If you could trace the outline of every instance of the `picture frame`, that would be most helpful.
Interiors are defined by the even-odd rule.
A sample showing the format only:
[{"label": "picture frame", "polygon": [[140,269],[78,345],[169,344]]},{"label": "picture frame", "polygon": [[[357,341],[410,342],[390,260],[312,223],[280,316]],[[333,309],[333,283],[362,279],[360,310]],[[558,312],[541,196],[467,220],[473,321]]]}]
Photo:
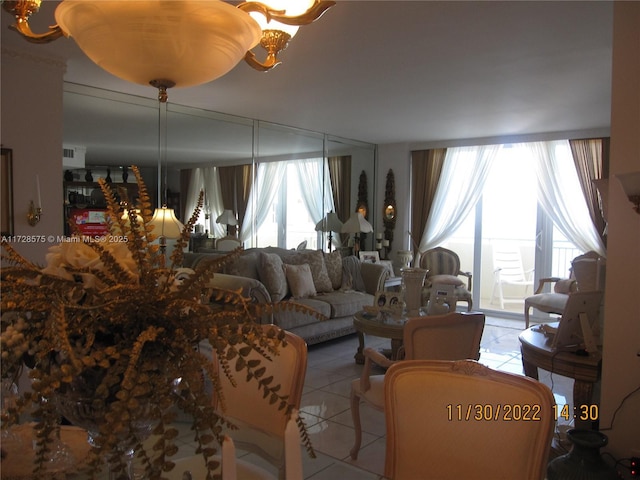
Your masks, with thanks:
[{"label": "picture frame", "polygon": [[368,263],[379,263],[380,261],[379,252],[377,251],[359,251],[359,258],[361,262]]},{"label": "picture frame", "polygon": [[0,236],[11,236],[14,232],[13,192],[12,163],[12,150],[7,148],[0,148],[0,155],[1,159],[0,168],[0,193],[1,197],[0,226]]},{"label": "picture frame", "polygon": [[374,307],[381,311],[385,311],[397,316],[402,314],[404,307],[403,295],[401,292],[397,292],[384,290],[376,292],[374,303]]}]

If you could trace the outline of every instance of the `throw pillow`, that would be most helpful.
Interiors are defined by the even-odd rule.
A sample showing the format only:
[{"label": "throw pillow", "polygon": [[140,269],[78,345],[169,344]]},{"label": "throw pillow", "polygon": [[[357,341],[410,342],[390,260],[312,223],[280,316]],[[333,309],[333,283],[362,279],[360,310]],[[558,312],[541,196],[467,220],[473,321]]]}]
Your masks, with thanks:
[{"label": "throw pillow", "polygon": [[283,263],[281,259],[277,254],[260,252],[258,270],[260,279],[269,293],[273,302],[277,302],[282,300],[287,295],[288,291],[287,281],[283,267]]},{"label": "throw pillow", "polygon": [[306,298],[310,296],[316,295],[316,291],[313,280],[310,267],[308,264],[294,265],[288,264],[284,264],[284,269],[289,288],[291,290],[293,298]]},{"label": "throw pillow", "polygon": [[259,280],[258,267],[259,260],[256,252],[249,253],[244,253],[239,257],[226,269],[225,273],[228,273],[232,275],[240,276]]},{"label": "throw pillow", "polygon": [[324,259],[323,251],[315,250],[313,251],[296,252],[283,257],[283,262],[286,264],[298,265],[303,264],[308,264],[310,268],[316,292],[332,292],[333,290],[332,284],[328,274]]},{"label": "throw pillow", "polygon": [[332,252],[325,255],[325,262],[327,270],[333,289],[336,290],[340,289],[342,282],[342,256],[340,251],[338,250]]},{"label": "throw pillow", "polygon": [[554,293],[570,294],[576,290],[576,284],[575,286],[576,281],[572,279],[564,279],[556,282],[554,286]]}]

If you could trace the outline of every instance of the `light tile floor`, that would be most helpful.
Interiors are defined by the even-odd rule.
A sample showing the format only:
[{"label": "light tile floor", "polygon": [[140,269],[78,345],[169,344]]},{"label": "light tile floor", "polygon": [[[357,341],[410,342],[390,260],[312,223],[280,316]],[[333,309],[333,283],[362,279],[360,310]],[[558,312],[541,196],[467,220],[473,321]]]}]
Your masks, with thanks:
[{"label": "light tile floor", "polygon": [[[360,408],[363,431],[362,447],[357,460],[352,461],[349,454],[354,438],[349,402],[350,382],[360,375],[362,366],[355,364],[353,357],[358,345],[357,336],[351,336],[309,347],[308,367],[301,405],[301,414],[305,421],[316,455],[314,460],[303,454],[305,479],[322,480],[378,480],[383,478],[385,447],[385,427],[383,414],[364,405]],[[481,344],[481,363],[493,368],[523,375],[518,338],[524,327],[521,320],[487,318]],[[574,380],[540,371],[540,380],[551,388],[558,404],[571,403]],[[367,337],[366,345],[378,348],[389,348],[389,339]],[[254,455],[245,455],[244,459],[273,471],[270,466]],[[184,440],[187,454],[189,450],[189,437],[185,435]],[[558,425],[558,430],[568,430],[568,425]],[[181,446],[181,457],[185,451]]]}]

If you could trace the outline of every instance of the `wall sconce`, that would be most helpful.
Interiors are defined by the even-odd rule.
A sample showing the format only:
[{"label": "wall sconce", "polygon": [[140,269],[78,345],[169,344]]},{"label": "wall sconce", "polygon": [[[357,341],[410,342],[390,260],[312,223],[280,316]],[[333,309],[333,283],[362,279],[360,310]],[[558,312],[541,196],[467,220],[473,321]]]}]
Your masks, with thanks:
[{"label": "wall sconce", "polygon": [[640,171],[636,172],[632,172],[623,174],[616,174],[615,176],[621,184],[625,194],[633,205],[636,213],[640,214]]},{"label": "wall sconce", "polygon": [[36,207],[33,200],[30,201],[29,208],[27,214],[27,221],[30,226],[34,226],[39,223],[42,213],[42,208],[40,188],[39,175],[36,175],[36,189],[38,202],[38,206]]},{"label": "wall sconce", "polygon": [[39,223],[42,213],[42,207],[36,207],[32,199],[30,202],[29,209],[27,213],[27,221],[30,226],[34,226]]}]

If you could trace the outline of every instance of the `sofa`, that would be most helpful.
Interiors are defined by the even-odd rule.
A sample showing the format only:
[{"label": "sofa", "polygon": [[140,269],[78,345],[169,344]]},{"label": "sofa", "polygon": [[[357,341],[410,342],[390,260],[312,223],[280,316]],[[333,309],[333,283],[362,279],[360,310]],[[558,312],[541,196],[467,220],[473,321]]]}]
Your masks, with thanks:
[{"label": "sofa", "polygon": [[[339,250],[327,254],[318,250],[289,250],[272,247],[246,249],[233,261],[224,267],[224,272],[214,274],[210,283],[212,287],[233,290],[241,289],[244,296],[256,302],[293,302],[304,305],[321,314],[320,318],[305,312],[284,309],[260,320],[264,323],[273,323],[301,337],[310,345],[347,335],[355,332],[353,325],[353,315],[364,307],[373,305],[376,292],[384,289],[385,280],[389,275],[388,270],[380,264],[362,262],[355,256],[343,257]],[[201,250],[197,253],[185,253],[183,266],[193,269],[225,253]]]}]

